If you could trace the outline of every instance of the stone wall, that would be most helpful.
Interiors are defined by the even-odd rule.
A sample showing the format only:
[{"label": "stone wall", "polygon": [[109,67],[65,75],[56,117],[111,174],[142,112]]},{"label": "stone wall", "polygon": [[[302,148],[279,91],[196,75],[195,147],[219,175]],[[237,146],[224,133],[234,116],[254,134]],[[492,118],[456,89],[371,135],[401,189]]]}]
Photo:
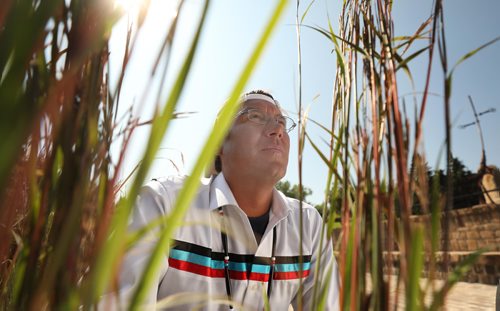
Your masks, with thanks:
[{"label": "stone wall", "polygon": [[[460,281],[465,282],[480,283],[484,284],[497,285],[500,279],[500,252],[488,252],[481,255],[470,269]],[[434,279],[444,279],[463,261],[469,256],[471,252],[452,252],[454,251],[448,253],[448,274],[444,269],[444,252],[438,252],[435,257],[435,264]],[[383,270],[385,274],[389,273],[394,274],[399,274],[399,262],[400,252],[393,252],[390,254],[385,251],[383,255],[384,265]],[[430,259],[428,255],[424,255],[424,267],[420,277],[429,278],[430,276]]]},{"label": "stone wall", "polygon": [[[500,278],[500,205],[490,204],[484,204],[469,208],[454,210],[449,213],[449,235],[450,239],[448,259],[449,263],[448,272],[450,272],[472,252],[482,248],[487,252],[482,254],[462,280],[463,281],[497,285]],[[438,253],[436,257],[437,265],[436,278],[443,278],[447,275],[444,270],[444,253]],[[412,216],[410,221],[414,224],[422,224],[425,226],[430,226],[430,218],[427,214],[420,216]],[[428,266],[429,259],[426,257],[426,266],[422,274],[425,278],[429,275]],[[395,265],[394,259],[390,261],[386,260],[385,263],[387,269],[387,264]],[[424,243],[429,243],[429,239],[425,239]]]},{"label": "stone wall", "polygon": [[[449,234],[450,240],[448,258],[449,265],[448,272],[450,272],[463,260],[472,252],[482,248],[486,251],[477,261],[472,268],[461,281],[474,282],[496,285],[500,279],[500,205],[490,204],[484,204],[468,208],[454,210],[449,212]],[[399,269],[399,252],[396,244],[394,248],[395,251],[390,254],[384,251],[384,271],[396,274]],[[435,255],[436,265],[435,277],[441,279],[446,276],[446,271],[444,271],[444,254],[441,249]],[[430,229],[431,223],[429,215],[411,216],[411,224],[414,226],[419,224]],[[422,273],[422,277],[429,277],[429,258],[425,258],[425,265]],[[426,237],[424,240],[424,248],[430,250],[430,239]],[[340,230],[335,230],[334,235],[337,241],[340,234]],[[387,243],[382,243],[384,248]],[[443,241],[441,239],[440,248]]]},{"label": "stone wall", "polygon": [[[489,251],[500,251],[500,205],[488,205],[484,204],[475,206],[471,208],[460,209],[449,212],[449,221],[450,251],[474,251],[480,248],[485,248]],[[430,215],[422,215],[420,216],[412,216],[410,221],[414,224],[422,224],[427,227],[430,226]]]}]

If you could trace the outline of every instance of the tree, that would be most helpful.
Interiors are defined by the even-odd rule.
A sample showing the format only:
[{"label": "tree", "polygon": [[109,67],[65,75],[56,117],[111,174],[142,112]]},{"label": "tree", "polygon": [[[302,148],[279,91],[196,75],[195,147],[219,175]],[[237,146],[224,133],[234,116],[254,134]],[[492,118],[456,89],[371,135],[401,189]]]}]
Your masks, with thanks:
[{"label": "tree", "polygon": [[[292,186],[289,181],[280,181],[276,184],[276,188],[288,197],[294,198],[299,200],[300,199],[299,192],[299,185],[296,184]],[[311,189],[304,186],[302,188],[302,192],[303,200],[308,203],[306,200],[307,197],[312,194],[312,190]]]},{"label": "tree", "polygon": [[[459,158],[453,157],[451,170],[453,175],[452,181],[453,185],[453,209],[470,207],[479,203],[480,194],[481,192],[478,185],[479,174],[471,173]],[[440,169],[432,170],[427,163],[420,165],[425,167],[426,172],[427,194],[427,199],[430,201],[433,195],[432,192],[433,187],[437,187],[439,193],[443,194],[447,192],[446,185],[447,176],[446,171]],[[415,193],[412,209],[412,214],[421,214],[426,211],[423,211],[420,203]],[[421,182],[417,178],[416,183],[416,187],[422,187]],[[412,165],[412,169],[418,170],[419,165],[416,165]]]}]

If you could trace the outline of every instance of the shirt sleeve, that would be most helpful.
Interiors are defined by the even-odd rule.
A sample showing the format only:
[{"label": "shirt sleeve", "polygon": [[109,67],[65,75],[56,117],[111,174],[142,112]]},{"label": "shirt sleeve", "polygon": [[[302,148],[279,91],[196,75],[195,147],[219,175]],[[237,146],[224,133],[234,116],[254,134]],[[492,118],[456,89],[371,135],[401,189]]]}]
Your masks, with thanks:
[{"label": "shirt sleeve", "polygon": [[[127,308],[138,285],[141,279],[146,266],[159,238],[160,227],[157,227],[141,239],[128,249],[123,258],[115,287],[114,292],[104,296],[99,305],[99,310],[123,310]],[[128,228],[129,233],[139,230],[153,221],[167,215],[167,208],[171,207],[170,197],[167,190],[161,182],[153,181],[142,188],[133,209]],[[167,270],[168,262],[165,253],[165,260],[162,260],[160,271],[155,279],[148,292],[145,299],[144,304],[145,309],[154,311],[156,303],[159,284],[162,280]]]},{"label": "shirt sleeve", "polygon": [[[323,237],[322,243],[320,243],[322,238],[322,220],[320,215],[313,207],[306,209],[305,217],[309,220],[304,227],[305,232],[311,237],[312,249],[310,271],[303,284],[303,297],[302,295],[303,310],[312,310],[314,302],[314,285],[316,277],[319,281],[316,291],[316,296],[321,297],[320,293],[325,292],[325,306],[324,310],[340,310],[339,301],[339,280],[337,263],[333,253],[332,241]],[[292,303],[294,310],[298,310],[298,300],[296,297]],[[318,276],[315,275],[318,269]],[[319,298],[315,303],[319,303]]]}]

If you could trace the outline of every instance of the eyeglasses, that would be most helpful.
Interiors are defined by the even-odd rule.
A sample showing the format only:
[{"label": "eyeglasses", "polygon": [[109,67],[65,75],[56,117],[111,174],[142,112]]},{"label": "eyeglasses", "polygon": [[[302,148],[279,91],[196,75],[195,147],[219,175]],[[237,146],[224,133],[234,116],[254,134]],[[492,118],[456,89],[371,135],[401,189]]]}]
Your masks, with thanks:
[{"label": "eyeglasses", "polygon": [[268,124],[272,119],[277,123],[282,126],[284,130],[288,133],[296,127],[296,123],[289,117],[281,115],[271,116],[268,115],[262,111],[258,109],[244,109],[236,114],[236,118],[242,115],[246,114],[249,121],[257,124],[264,125]]}]

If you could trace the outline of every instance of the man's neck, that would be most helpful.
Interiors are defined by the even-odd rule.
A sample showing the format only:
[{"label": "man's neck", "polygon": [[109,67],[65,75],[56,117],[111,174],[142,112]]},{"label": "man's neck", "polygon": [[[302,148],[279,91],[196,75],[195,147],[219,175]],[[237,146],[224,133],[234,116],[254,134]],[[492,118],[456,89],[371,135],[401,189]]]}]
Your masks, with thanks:
[{"label": "man's neck", "polygon": [[244,182],[231,182],[231,180],[226,180],[240,208],[250,217],[257,217],[266,213],[269,209],[272,203],[273,189],[273,185],[264,185],[258,182],[250,182],[247,180]]}]

